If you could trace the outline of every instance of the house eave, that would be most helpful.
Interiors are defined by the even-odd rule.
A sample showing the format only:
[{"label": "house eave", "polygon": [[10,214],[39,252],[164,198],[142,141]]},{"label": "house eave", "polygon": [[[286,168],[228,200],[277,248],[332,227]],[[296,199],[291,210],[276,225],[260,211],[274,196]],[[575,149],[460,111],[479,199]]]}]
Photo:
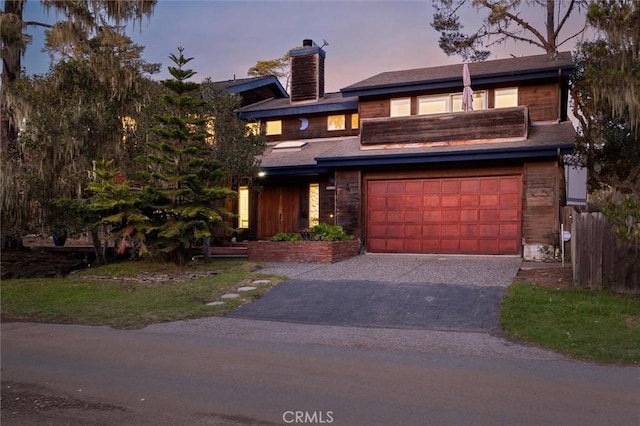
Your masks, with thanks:
[{"label": "house eave", "polygon": [[398,165],[458,162],[517,159],[526,159],[547,158],[574,153],[574,144],[558,144],[554,145],[523,147],[499,148],[484,149],[455,152],[429,152],[380,155],[371,155],[352,157],[316,157],[317,165],[328,168],[335,167]]},{"label": "house eave", "polygon": [[358,109],[358,100],[344,102],[323,104],[306,104],[293,105],[279,108],[251,111],[240,111],[240,118],[247,120],[254,119],[268,118],[290,116],[298,116],[308,114],[354,111]]}]

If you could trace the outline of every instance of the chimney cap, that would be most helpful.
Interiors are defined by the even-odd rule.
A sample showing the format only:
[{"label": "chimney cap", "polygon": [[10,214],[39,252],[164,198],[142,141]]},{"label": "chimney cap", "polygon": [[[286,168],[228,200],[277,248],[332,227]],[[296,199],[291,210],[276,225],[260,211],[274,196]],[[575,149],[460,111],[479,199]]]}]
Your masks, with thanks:
[{"label": "chimney cap", "polygon": [[310,47],[314,44],[312,39],[304,39],[303,42],[303,47]]}]

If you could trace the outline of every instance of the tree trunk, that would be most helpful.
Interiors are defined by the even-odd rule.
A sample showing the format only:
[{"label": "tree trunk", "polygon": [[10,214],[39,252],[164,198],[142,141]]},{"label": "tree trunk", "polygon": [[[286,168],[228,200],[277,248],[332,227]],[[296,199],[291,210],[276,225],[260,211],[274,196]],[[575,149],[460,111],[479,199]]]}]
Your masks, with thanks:
[{"label": "tree trunk", "polygon": [[99,265],[104,265],[107,263],[105,255],[103,250],[101,244],[99,237],[97,228],[91,228],[91,233],[92,243],[98,264]]},{"label": "tree trunk", "polygon": [[210,243],[210,238],[208,237],[203,239],[202,249],[203,253],[203,256],[205,261],[209,261],[211,252],[210,251],[211,244]]}]

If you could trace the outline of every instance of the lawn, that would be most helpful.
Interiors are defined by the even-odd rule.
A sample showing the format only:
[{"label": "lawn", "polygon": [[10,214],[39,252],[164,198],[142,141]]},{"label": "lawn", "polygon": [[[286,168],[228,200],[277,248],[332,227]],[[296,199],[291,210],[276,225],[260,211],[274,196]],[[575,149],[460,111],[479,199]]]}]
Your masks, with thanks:
[{"label": "lawn", "polygon": [[540,286],[527,282],[517,282],[510,286],[502,302],[500,325],[507,333],[518,339],[540,345],[578,359],[603,363],[640,365],[640,298],[636,296],[629,296],[571,288],[556,289]]},{"label": "lawn", "polygon": [[[107,325],[117,328],[140,328],[152,323],[171,321],[225,314],[236,307],[260,297],[284,278],[262,275],[256,269],[256,264],[244,261],[230,261],[216,260],[209,263],[195,263],[182,268],[169,264],[149,262],[125,262],[87,269],[63,278],[11,279],[1,281],[1,308],[3,321],[16,320],[93,325]],[[246,292],[237,292],[238,287],[251,285],[253,280],[268,279],[268,284],[253,285],[257,288]],[[235,292],[241,296],[235,299],[221,299],[222,294]],[[223,304],[212,306],[206,304],[222,300]]]}]

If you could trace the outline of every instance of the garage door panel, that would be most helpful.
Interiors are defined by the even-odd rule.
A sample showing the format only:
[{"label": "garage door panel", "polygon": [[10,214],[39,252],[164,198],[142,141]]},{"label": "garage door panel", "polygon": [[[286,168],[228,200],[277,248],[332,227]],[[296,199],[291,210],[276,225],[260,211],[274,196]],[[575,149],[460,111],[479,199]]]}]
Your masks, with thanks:
[{"label": "garage door panel", "polygon": [[505,177],[500,179],[500,193],[507,193],[509,192],[517,194],[520,192],[520,179],[516,177]]},{"label": "garage door panel", "polygon": [[407,196],[405,199],[405,209],[408,210],[422,210],[422,196]]},{"label": "garage door panel", "polygon": [[509,237],[514,238],[518,236],[518,225],[514,223],[515,224],[501,224],[500,227],[500,232],[499,236],[502,238],[504,237],[508,238]]},{"label": "garage door panel", "polygon": [[499,204],[499,198],[498,194],[482,194],[484,195],[480,195],[480,206],[483,207],[489,207],[498,206]]},{"label": "garage door panel", "polygon": [[404,222],[404,212],[401,210],[391,210],[387,212],[387,222],[394,223],[400,223]]},{"label": "garage door panel", "polygon": [[471,253],[477,253],[479,250],[479,243],[477,239],[461,239],[460,242],[460,250],[464,252]]},{"label": "garage door panel", "polygon": [[439,210],[428,210],[423,212],[423,222],[426,223],[440,223],[441,221],[441,211]]},{"label": "garage door panel", "polygon": [[460,198],[458,194],[454,195],[444,195],[443,194],[441,203],[442,207],[448,208],[455,207],[459,207],[460,205]]},{"label": "garage door panel", "polygon": [[440,199],[440,195],[424,195],[423,198],[422,204],[424,209],[432,208],[436,208],[440,207],[441,203]]},{"label": "garage door panel", "polygon": [[499,254],[519,254],[521,242],[521,176],[490,176],[480,177],[429,179],[406,179],[368,182],[367,213],[367,249],[376,252]]},{"label": "garage door panel", "polygon": [[421,210],[416,210],[414,211],[406,211],[404,217],[405,224],[406,223],[417,223],[421,224],[422,222],[422,214],[423,214]]},{"label": "garage door panel", "polygon": [[460,193],[463,194],[477,194],[479,191],[480,186],[479,183],[479,179],[465,179],[467,180],[462,180],[460,183]]}]

